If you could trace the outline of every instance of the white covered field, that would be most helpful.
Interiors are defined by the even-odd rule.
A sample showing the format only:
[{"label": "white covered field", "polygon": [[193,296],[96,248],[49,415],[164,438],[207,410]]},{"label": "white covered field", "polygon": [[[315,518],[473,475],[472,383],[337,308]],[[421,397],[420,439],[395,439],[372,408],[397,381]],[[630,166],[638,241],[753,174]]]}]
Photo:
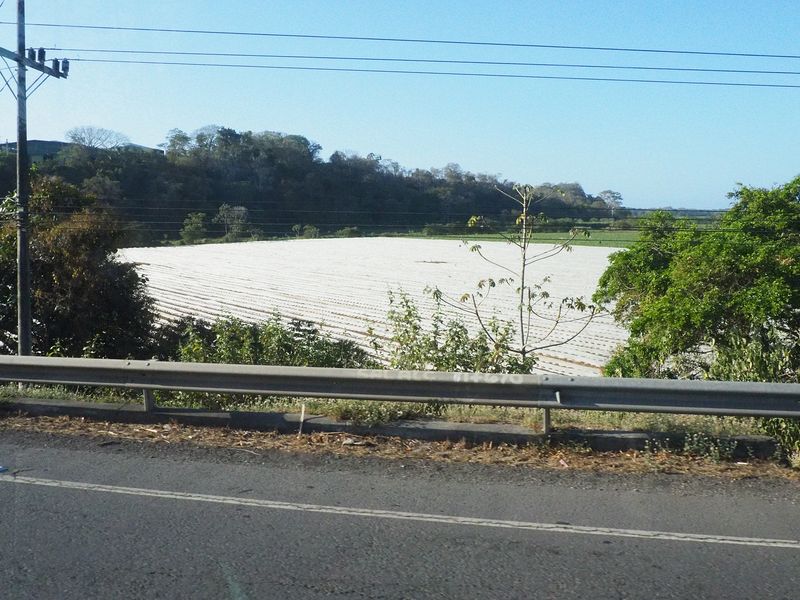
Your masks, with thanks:
[{"label": "white covered field", "polygon": [[[455,297],[475,289],[476,282],[487,277],[502,278],[503,272],[470,252],[459,241],[397,238],[356,238],[277,241],[173,247],[124,249],[120,258],[135,263],[138,271],[146,277],[160,314],[166,318],[188,315],[209,319],[230,315],[249,320],[263,320],[277,313],[286,319],[296,318],[312,321],[334,337],[351,339],[365,345],[370,326],[380,335],[387,335],[388,291],[404,291],[416,300],[424,317],[430,314],[431,301],[424,291],[427,286],[435,286]],[[605,315],[596,318],[580,336],[564,345],[541,351],[538,371],[571,375],[597,375],[615,347],[626,339],[626,332]],[[553,279],[546,285],[553,299],[568,296],[590,297],[613,249],[594,247],[579,247],[533,266],[529,272],[537,280],[548,274]],[[500,242],[483,242],[483,252],[501,264],[517,264],[514,248]],[[503,315],[512,315],[516,303],[510,289],[494,298],[493,307]],[[580,323],[564,324],[547,341],[568,338]],[[550,326],[543,322],[538,330],[544,334]],[[550,246],[535,246],[542,251]]]}]

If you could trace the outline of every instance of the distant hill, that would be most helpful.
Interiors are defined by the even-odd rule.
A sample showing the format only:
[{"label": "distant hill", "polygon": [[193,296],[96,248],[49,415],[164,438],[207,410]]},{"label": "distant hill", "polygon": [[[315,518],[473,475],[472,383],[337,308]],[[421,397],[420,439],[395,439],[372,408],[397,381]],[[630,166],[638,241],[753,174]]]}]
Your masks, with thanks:
[{"label": "distant hill", "polygon": [[[31,162],[35,164],[54,157],[61,150],[71,145],[70,143],[57,141],[45,140],[28,140],[28,151]],[[0,150],[5,152],[16,153],[17,146],[16,142],[6,142],[0,146]]]},{"label": "distant hill", "polygon": [[[54,158],[60,151],[73,145],[71,142],[65,142],[49,140],[28,140],[28,151],[31,163],[36,164]],[[126,148],[148,152],[163,154],[163,150],[148,147],[130,143],[125,145]],[[7,142],[0,145],[0,152],[16,153],[17,142]]]},{"label": "distant hill", "polygon": [[[235,209],[244,216],[243,232],[247,237],[268,238],[291,236],[307,228],[322,235],[370,235],[422,231],[431,235],[467,233],[470,217],[480,215],[491,230],[515,227],[517,216],[513,197],[516,183],[495,175],[467,172],[454,162],[441,168],[409,169],[373,153],[365,156],[335,152],[325,159],[318,144],[301,135],[270,131],[251,132],[210,125],[190,134],[172,129],[164,146],[165,151],[129,144],[107,149],[89,144],[31,140],[29,153],[41,176],[57,176],[111,207],[130,233],[123,244],[149,245],[179,238],[188,218],[196,220],[207,237],[220,237],[230,233],[220,211]],[[626,211],[586,192],[578,182],[560,182],[533,186],[538,198],[537,210],[549,218],[548,227],[562,231],[583,223],[623,219]],[[3,152],[0,144],[0,197],[14,190],[14,154]],[[7,143],[5,149],[14,152],[17,144]]]}]

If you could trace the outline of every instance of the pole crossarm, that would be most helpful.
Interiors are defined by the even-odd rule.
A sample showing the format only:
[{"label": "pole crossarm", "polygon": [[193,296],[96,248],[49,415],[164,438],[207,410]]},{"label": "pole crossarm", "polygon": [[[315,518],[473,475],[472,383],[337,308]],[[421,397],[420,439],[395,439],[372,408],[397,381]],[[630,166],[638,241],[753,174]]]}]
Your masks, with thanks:
[{"label": "pole crossarm", "polygon": [[60,78],[67,78],[67,74],[59,70],[58,71],[42,63],[32,60],[25,56],[21,56],[4,48],[0,47],[0,56],[14,61],[19,64],[21,62],[25,67],[39,71],[53,77]]},{"label": "pole crossarm", "polygon": [[800,418],[800,384],[682,380],[636,379],[562,376],[320,368],[147,361],[0,356],[0,380],[44,384],[114,387],[151,390],[179,390],[193,392],[274,395],[389,401],[611,411]]}]

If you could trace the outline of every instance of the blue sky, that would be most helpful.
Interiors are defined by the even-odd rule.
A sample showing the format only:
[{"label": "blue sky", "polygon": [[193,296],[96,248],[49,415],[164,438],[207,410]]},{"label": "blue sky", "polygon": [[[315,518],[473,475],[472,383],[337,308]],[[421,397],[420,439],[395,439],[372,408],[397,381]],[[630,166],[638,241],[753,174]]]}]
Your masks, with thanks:
[{"label": "blue sky", "polygon": [[[337,150],[378,154],[408,167],[440,167],[453,161],[469,171],[491,173],[526,183],[578,181],[592,194],[608,188],[622,192],[626,206],[725,207],[737,182],[764,187],[782,183],[800,174],[800,90],[381,74],[104,64],[73,61],[69,80],[49,81],[29,100],[29,138],[61,139],[72,126],[93,125],[120,131],[137,143],[156,146],[172,127],[191,131],[209,123],[256,131],[269,130],[303,134],[322,145],[324,158]],[[427,1],[195,1],[137,0],[54,2],[27,0],[27,22],[364,36],[476,40],[480,41],[745,52],[800,55],[800,14],[794,1],[549,2]],[[781,70],[800,71],[800,60],[613,53],[524,48],[501,48],[131,32],[109,32],[28,26],[28,45],[48,47],[362,56]],[[726,75],[508,67],[400,65],[404,68],[538,74],[800,83],[800,75]],[[6,90],[0,97],[0,141],[15,140],[15,103]],[[193,60],[280,65],[323,65],[323,61],[234,58]],[[16,27],[0,24],[0,47],[16,48]],[[15,21],[16,0],[6,0],[0,8],[0,21]],[[51,51],[50,55],[98,59],[99,53]],[[365,66],[327,60],[323,66]]]}]

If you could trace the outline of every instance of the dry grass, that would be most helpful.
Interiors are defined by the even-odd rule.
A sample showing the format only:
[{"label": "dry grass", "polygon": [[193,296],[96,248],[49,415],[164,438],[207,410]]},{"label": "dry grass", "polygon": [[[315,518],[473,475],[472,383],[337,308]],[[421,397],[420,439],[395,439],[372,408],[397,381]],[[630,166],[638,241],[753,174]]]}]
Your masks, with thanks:
[{"label": "dry grass", "polygon": [[[560,428],[661,432],[702,433],[715,437],[745,435],[763,435],[763,431],[759,428],[758,420],[753,418],[721,417],[698,415],[679,415],[659,413],[643,413],[602,411],[552,410],[551,414],[553,427]],[[520,424],[540,431],[542,422],[542,409],[507,408],[476,406],[450,405],[445,408],[442,418],[457,422],[490,423],[505,423]]]},{"label": "dry grass", "polygon": [[115,423],[65,417],[33,417],[9,415],[0,419],[0,431],[29,431],[89,438],[106,445],[123,440],[141,443],[164,444],[189,444],[201,447],[231,449],[257,455],[275,451],[370,457],[398,460],[420,460],[450,463],[470,463],[559,470],[574,470],[613,473],[651,473],[690,474],[735,479],[764,477],[788,479],[800,482],[800,471],[784,467],[770,461],[716,462],[707,458],[682,455],[666,451],[595,452],[576,447],[523,446],[442,442],[427,442],[407,439],[332,433],[315,433],[303,435],[191,426],[178,424],[150,425]]},{"label": "dry grass", "polygon": [[[400,418],[435,417],[454,422],[471,423],[497,423],[516,424],[528,427],[535,431],[542,431],[542,410],[536,409],[457,405],[444,406],[441,414],[433,415],[429,405],[414,403],[382,402],[304,398],[243,396],[241,400],[226,406],[230,410],[285,412],[299,412],[304,403],[308,414],[322,415],[361,424],[375,425]],[[756,419],[748,418],[597,411],[552,410],[552,425],[557,428],[639,431],[677,433],[701,433],[713,437],[763,434]],[[90,394],[81,394],[55,386],[26,386],[25,396],[32,398],[46,398],[76,401],[115,403],[141,403],[140,393],[108,389],[96,389]],[[203,407],[190,395],[156,393],[160,407]],[[12,400],[20,396],[17,386],[0,386],[0,402],[4,399]]]}]

